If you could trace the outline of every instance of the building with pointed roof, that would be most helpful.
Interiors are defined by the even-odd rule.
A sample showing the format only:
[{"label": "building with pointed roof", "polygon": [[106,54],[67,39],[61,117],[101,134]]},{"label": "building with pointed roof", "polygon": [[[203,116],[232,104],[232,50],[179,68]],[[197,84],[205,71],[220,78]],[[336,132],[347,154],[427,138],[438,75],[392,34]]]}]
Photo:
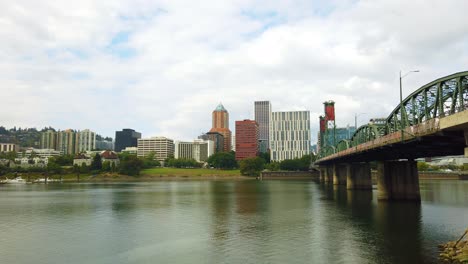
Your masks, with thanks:
[{"label": "building with pointed roof", "polygon": [[225,107],[220,103],[215,109],[212,113],[212,127],[210,131],[211,132],[216,132],[221,134],[224,138],[224,144],[223,151],[228,153],[231,149],[231,137],[232,133],[229,129],[229,114]]}]

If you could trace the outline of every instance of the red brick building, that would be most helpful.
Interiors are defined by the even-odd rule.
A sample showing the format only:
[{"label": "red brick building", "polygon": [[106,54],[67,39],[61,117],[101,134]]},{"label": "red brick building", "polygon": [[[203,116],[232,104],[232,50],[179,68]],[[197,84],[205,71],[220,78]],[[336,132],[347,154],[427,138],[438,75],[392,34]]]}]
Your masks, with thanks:
[{"label": "red brick building", "polygon": [[235,129],[236,135],[236,160],[240,160],[245,158],[256,157],[259,151],[258,140],[259,128],[257,123],[253,120],[245,120],[241,121],[236,121],[236,125]]}]

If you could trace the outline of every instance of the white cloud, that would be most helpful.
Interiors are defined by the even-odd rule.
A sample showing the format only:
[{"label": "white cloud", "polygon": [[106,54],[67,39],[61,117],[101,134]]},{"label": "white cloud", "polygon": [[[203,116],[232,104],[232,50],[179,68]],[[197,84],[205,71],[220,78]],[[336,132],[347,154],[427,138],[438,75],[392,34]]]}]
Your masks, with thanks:
[{"label": "white cloud", "polygon": [[338,126],[354,124],[354,113],[366,112],[371,117],[388,115],[398,102],[398,71],[417,68],[422,72],[404,79],[404,93],[408,94],[423,84],[453,72],[466,70],[468,59],[468,19],[464,12],[468,6],[466,1],[327,1],[199,1],[188,5],[186,1],[36,1],[20,0],[16,1],[0,1],[0,90],[2,97],[1,126],[54,126],[58,128],[91,128],[102,134],[111,136],[123,127],[130,127],[143,132],[144,136],[163,135],[179,139],[191,139],[211,127],[211,112],[221,100],[230,113],[231,121],[253,117],[253,100],[271,100],[274,110],[312,110],[312,129],[318,129],[318,114],[323,111],[323,100],[336,100]]}]

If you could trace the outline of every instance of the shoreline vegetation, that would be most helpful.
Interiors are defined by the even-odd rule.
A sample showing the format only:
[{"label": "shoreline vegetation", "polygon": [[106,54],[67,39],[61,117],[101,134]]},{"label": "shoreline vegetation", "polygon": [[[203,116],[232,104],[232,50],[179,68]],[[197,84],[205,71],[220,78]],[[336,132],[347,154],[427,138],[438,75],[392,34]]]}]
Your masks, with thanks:
[{"label": "shoreline vegetation", "polygon": [[[59,180],[63,182],[120,182],[118,181],[129,182],[133,181],[137,182],[146,181],[171,180],[237,180],[254,179],[256,177],[242,176],[239,169],[228,170],[192,168],[188,169],[178,168],[173,168],[157,167],[159,168],[142,169],[139,176],[130,176],[117,173],[113,173],[109,172],[105,173],[94,173],[78,174],[74,173],[52,174],[47,175],[48,179]],[[17,177],[22,177],[27,182],[33,182],[39,179],[44,179],[45,173],[22,172],[20,173],[9,173],[0,177],[0,179],[13,179]]]}]

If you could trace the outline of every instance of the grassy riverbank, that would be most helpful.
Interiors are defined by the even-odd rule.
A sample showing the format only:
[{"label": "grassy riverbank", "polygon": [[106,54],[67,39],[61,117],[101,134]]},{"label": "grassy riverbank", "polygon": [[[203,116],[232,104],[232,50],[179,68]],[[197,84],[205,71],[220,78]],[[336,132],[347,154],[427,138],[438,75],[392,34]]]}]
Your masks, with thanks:
[{"label": "grassy riverbank", "polygon": [[[252,177],[241,176],[240,171],[238,170],[228,170],[206,169],[197,168],[189,169],[167,168],[153,168],[149,169],[145,169],[141,171],[139,176],[129,176],[116,173],[84,174],[79,174],[79,182],[107,182],[112,181],[117,182],[121,181],[125,182],[132,181],[146,181],[169,180],[210,179],[216,180],[231,179],[249,179]],[[10,173],[0,178],[5,179],[5,176],[10,179],[20,176],[25,180],[32,182],[45,176],[41,173],[18,173],[17,175]],[[60,180],[60,179],[65,182],[74,182],[78,181],[78,175],[73,173],[71,174],[53,174],[48,176],[49,179]]]},{"label": "grassy riverbank", "polygon": [[222,170],[214,169],[192,168],[187,169],[183,168],[173,168],[157,167],[159,168],[154,168],[142,170],[140,174],[143,176],[161,176],[165,177],[170,176],[188,176],[192,177],[211,176],[230,177],[235,176],[239,176],[241,175],[239,170]]}]

